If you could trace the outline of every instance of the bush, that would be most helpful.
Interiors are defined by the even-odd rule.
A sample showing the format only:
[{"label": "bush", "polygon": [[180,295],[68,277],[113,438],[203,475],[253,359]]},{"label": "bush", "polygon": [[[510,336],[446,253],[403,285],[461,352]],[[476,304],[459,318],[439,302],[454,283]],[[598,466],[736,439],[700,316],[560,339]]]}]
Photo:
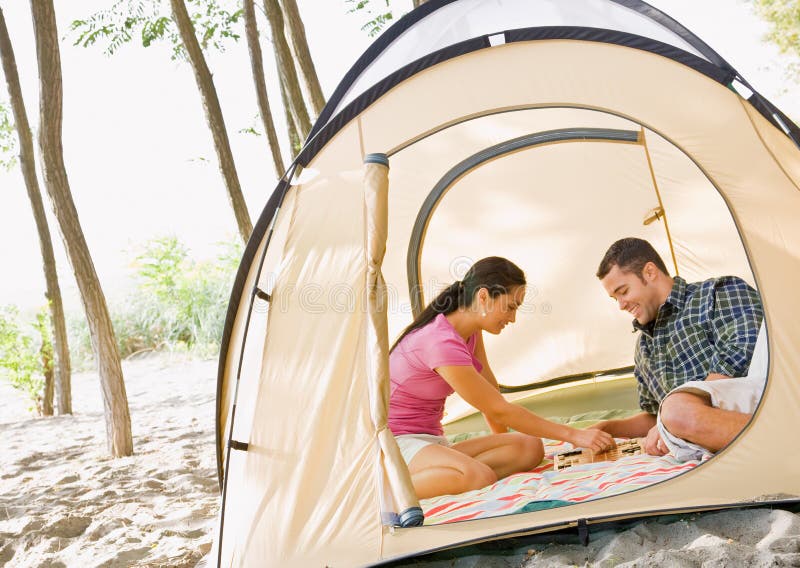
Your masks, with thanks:
[{"label": "bush", "polygon": [[[189,258],[187,248],[174,235],[152,239],[143,245],[134,260],[137,285],[135,291],[120,304],[110,306],[112,320],[122,358],[142,352],[156,350],[189,351],[201,356],[210,356],[218,351],[230,292],[243,248],[236,242],[219,244],[221,249],[215,261],[199,262]],[[71,343],[75,346],[73,356],[76,361],[89,362],[93,356],[85,319],[71,318]]]},{"label": "bush", "polygon": [[[26,325],[20,322],[19,309],[15,306],[0,307],[0,373],[17,389],[23,392],[34,404],[37,413],[41,413],[41,406],[45,381],[42,354],[43,350],[52,349],[49,338],[50,331],[49,318],[45,307],[38,312],[35,323],[27,326],[29,330],[25,330]],[[31,335],[30,328],[36,333]]]}]

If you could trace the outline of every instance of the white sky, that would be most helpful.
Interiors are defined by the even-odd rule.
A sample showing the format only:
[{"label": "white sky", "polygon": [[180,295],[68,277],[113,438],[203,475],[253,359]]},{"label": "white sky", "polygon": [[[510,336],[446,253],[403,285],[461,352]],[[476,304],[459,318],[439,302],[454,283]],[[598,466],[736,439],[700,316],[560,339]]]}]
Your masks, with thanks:
[{"label": "white sky", "polygon": [[[215,242],[234,238],[237,234],[189,63],[171,62],[167,45],[145,49],[133,43],[108,59],[99,46],[87,49],[72,46],[71,36],[61,43],[64,84],[64,138],[65,160],[73,194],[87,241],[107,297],[120,299],[129,283],[131,249],[156,235],[175,234],[190,247],[196,258],[212,257]],[[752,85],[796,121],[800,118],[800,99],[797,85],[787,85],[783,74],[787,58],[779,56],[775,47],[762,41],[767,25],[751,14],[751,6],[740,0],[654,0],[650,3],[672,15],[727,59]],[[260,127],[244,38],[225,53],[209,57],[245,195],[254,223],[275,186],[275,176],[264,138],[238,133],[241,128]],[[43,303],[44,286],[38,240],[21,173],[18,168],[10,172],[0,171],[0,266],[4,267],[0,285],[0,305],[13,303],[27,309]],[[313,57],[325,95],[329,96],[354,61],[373,41],[359,29],[365,17],[346,13],[350,5],[343,0],[299,0]],[[36,64],[29,4],[18,0],[4,3],[3,9],[16,54],[30,121],[38,123]],[[76,287],[54,219],[50,216],[61,286],[68,312],[79,308]],[[56,1],[60,36],[66,37],[69,23],[109,4],[100,0]],[[394,0],[396,17],[410,7],[410,1]],[[280,109],[277,87],[269,93],[273,110]],[[265,61],[272,67],[270,46],[264,43]],[[8,99],[3,84],[0,100]]]}]

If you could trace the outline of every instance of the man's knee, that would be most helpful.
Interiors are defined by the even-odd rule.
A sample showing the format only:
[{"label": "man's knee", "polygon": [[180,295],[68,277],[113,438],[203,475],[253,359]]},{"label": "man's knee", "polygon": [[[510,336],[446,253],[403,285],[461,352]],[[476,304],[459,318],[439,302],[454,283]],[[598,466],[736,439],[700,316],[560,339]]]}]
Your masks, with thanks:
[{"label": "man's knee", "polygon": [[685,438],[693,433],[698,428],[701,411],[711,405],[703,398],[691,393],[679,392],[670,395],[663,400],[660,407],[660,416],[662,422],[669,432],[678,437]]}]

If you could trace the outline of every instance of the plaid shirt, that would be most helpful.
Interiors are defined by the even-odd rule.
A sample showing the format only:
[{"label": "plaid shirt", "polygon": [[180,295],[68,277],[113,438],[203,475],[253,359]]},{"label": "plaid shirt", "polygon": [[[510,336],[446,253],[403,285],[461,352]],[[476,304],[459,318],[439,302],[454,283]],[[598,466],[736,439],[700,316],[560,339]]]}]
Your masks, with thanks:
[{"label": "plaid shirt", "polygon": [[641,409],[655,415],[661,401],[674,388],[689,381],[705,379],[709,373],[719,373],[734,377],[744,376],[748,369],[763,316],[763,310],[758,293],[740,278],[728,276],[691,284],[676,275],[671,292],[666,301],[659,309],[653,322],[643,326],[634,320],[634,329],[641,331],[635,351],[635,376],[638,382],[639,404]]}]

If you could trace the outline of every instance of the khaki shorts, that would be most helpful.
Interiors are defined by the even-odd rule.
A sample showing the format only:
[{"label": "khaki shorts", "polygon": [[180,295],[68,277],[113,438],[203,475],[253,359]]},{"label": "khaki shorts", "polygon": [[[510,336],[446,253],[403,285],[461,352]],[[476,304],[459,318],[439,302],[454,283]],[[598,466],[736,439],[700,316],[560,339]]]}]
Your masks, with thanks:
[{"label": "khaki shorts", "polygon": [[440,445],[449,447],[450,443],[445,437],[428,434],[404,434],[395,437],[400,450],[406,464],[409,465],[418,452],[425,447],[429,445]]}]

